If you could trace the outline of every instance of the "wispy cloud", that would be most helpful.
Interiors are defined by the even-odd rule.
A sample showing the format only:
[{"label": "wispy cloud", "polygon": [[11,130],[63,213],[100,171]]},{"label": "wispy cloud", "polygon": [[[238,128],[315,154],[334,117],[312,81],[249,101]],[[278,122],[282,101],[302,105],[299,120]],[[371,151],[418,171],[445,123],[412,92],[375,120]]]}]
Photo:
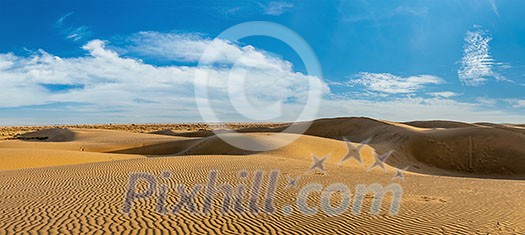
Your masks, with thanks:
[{"label": "wispy cloud", "polygon": [[288,61],[277,58],[264,51],[249,45],[243,46],[236,43],[220,39],[211,39],[199,34],[183,33],[185,34],[173,33],[163,33],[151,32],[139,32],[129,37],[127,41],[130,44],[125,47],[128,52],[137,55],[164,60],[187,62],[198,62],[199,60],[204,63],[218,63],[241,66],[256,67],[260,69],[275,69],[292,70],[292,64]]},{"label": "wispy cloud", "polygon": [[55,23],[57,27],[59,27],[63,26],[64,22],[67,18],[73,14],[73,12],[69,12],[62,16],[58,19],[57,20]]},{"label": "wispy cloud", "polygon": [[234,15],[241,11],[242,8],[240,7],[232,7],[234,8],[225,9],[223,12],[223,13],[225,16],[229,16]]},{"label": "wispy cloud", "polygon": [[70,12],[66,14],[57,19],[55,23],[55,26],[66,39],[74,41],[78,41],[82,39],[84,39],[92,35],[92,31],[89,27],[85,26],[75,26],[67,24],[66,21],[70,16],[74,14],[74,12]]},{"label": "wispy cloud", "polygon": [[429,11],[427,7],[406,5],[401,5],[393,7],[381,7],[381,5],[374,5],[370,4],[366,1],[360,1],[342,0],[339,1],[338,12],[340,14],[340,18],[341,22],[348,22],[350,23],[366,21],[381,22],[392,20],[393,18],[407,16],[420,18],[428,16]]},{"label": "wispy cloud", "polygon": [[91,30],[87,27],[85,26],[81,26],[76,28],[71,28],[68,32],[66,36],[66,38],[74,41],[78,41],[92,34]]},{"label": "wispy cloud", "polygon": [[402,15],[411,15],[420,17],[424,17],[428,15],[428,8],[424,7],[403,6],[397,6],[399,7],[395,8],[393,13],[391,14],[393,15],[397,15],[395,14]]},{"label": "wispy cloud", "polygon": [[433,92],[427,93],[430,95],[434,97],[449,98],[461,95],[459,94],[454,92],[448,91],[442,91],[440,92]]},{"label": "wispy cloud", "polygon": [[288,10],[294,7],[295,6],[291,3],[280,1],[272,1],[266,5],[262,4],[260,4],[263,9],[265,14],[268,15],[277,16],[281,15],[287,11]]},{"label": "wispy cloud", "polygon": [[479,26],[474,26],[474,30],[470,31],[467,31],[465,39],[464,54],[460,62],[460,67],[458,71],[458,77],[463,84],[470,86],[477,86],[485,84],[491,77],[499,81],[510,81],[494,70],[508,68],[508,64],[495,61],[490,53],[490,48],[489,43],[492,39],[492,37],[488,35],[488,32]]},{"label": "wispy cloud", "polygon": [[525,108],[525,100],[523,99],[506,99],[505,101],[510,104],[514,108]]},{"label": "wispy cloud", "polygon": [[510,108],[519,109],[525,108],[525,99],[521,98],[493,98],[481,97],[477,97],[475,100],[481,104],[487,106],[505,105],[510,106]]},{"label": "wispy cloud", "polygon": [[229,18],[248,17],[261,13],[254,9],[251,9],[245,2],[244,4],[226,5],[217,5],[213,7],[212,6],[213,11],[212,14],[214,14],[219,17],[224,18]]},{"label": "wispy cloud", "polygon": [[325,100],[322,105],[323,109],[321,113],[326,117],[335,115],[340,116],[344,115],[349,116],[365,116],[389,120],[407,121],[412,120],[457,120],[471,122],[480,122],[484,121],[497,122],[508,122],[521,123],[523,119],[522,115],[510,112],[503,109],[493,108],[484,108],[477,103],[461,102],[453,99],[441,98],[404,97],[393,99],[376,101],[361,99],[355,97],[351,99],[344,98],[335,98],[331,100]]},{"label": "wispy cloud", "polygon": [[480,104],[487,106],[492,106],[497,104],[498,102],[498,100],[497,99],[493,99],[485,97],[478,97],[474,99],[476,100],[475,101],[479,103]]},{"label": "wispy cloud", "polygon": [[496,0],[489,0],[489,2],[494,13],[499,17],[500,17],[498,9],[496,2]]},{"label": "wispy cloud", "polygon": [[401,94],[412,93],[417,91],[425,87],[425,85],[434,84],[440,84],[444,83],[443,79],[435,76],[429,75],[421,75],[405,77],[402,77],[387,73],[375,73],[361,72],[356,75],[350,80],[346,83],[349,85],[359,85],[364,86],[366,90],[370,91],[393,94]]}]

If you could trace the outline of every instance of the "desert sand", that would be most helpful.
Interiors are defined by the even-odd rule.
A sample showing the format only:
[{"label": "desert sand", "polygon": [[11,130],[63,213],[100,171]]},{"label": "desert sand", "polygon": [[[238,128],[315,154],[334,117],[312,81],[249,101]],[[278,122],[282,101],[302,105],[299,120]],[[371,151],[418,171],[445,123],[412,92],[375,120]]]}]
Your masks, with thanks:
[{"label": "desert sand", "polygon": [[[56,126],[38,127],[5,127],[0,130],[5,139],[0,141],[0,234],[49,232],[54,234],[105,233],[139,234],[170,231],[181,234],[525,234],[525,203],[522,197],[525,190],[525,128],[517,124],[465,123],[445,121],[421,121],[402,123],[364,118],[336,118],[315,120],[305,134],[288,133],[277,136],[271,135],[285,129],[288,124],[231,124],[239,133],[226,134],[222,137],[248,139],[261,146],[272,146],[291,138],[298,138],[292,143],[282,148],[261,152],[254,152],[232,147],[212,132],[211,127],[201,124]],[[218,183],[252,185],[255,171],[265,172],[262,189],[268,191],[270,171],[278,169],[279,175],[274,201],[276,211],[272,214],[260,212],[225,213],[221,210],[222,196],[214,197],[211,213],[191,213],[190,208],[184,208],[178,213],[160,213],[156,211],[161,193],[159,189],[150,197],[134,200],[129,213],[124,213],[123,208],[130,175],[136,172],[151,174],[168,189],[165,204],[172,207],[182,199],[175,188],[183,184],[189,187],[206,182],[212,170],[218,171]],[[320,208],[315,215],[300,214],[295,206],[300,189],[314,183],[326,186],[336,183],[346,184],[355,195],[354,186],[361,184],[400,185],[403,190],[398,214],[389,213],[389,200],[384,201],[378,214],[369,214],[369,209],[374,200],[374,195],[364,196],[362,213],[352,214],[350,209],[334,217],[320,210],[321,193],[315,192],[308,197],[308,206]],[[325,170],[312,169],[313,158],[326,157]],[[387,156],[384,170],[374,166],[378,156]],[[341,160],[351,151],[359,153],[362,163],[355,159]],[[198,192],[195,201],[199,209],[204,203],[202,192]],[[336,192],[332,203],[336,205],[343,200]],[[136,187],[137,194],[147,188],[146,183]],[[238,176],[241,171],[247,171],[247,179]],[[290,184],[290,178],[298,179],[295,186]],[[293,212],[287,213],[285,209],[290,204]],[[394,195],[389,194],[384,198],[392,199]],[[169,177],[162,172],[172,172]]]}]

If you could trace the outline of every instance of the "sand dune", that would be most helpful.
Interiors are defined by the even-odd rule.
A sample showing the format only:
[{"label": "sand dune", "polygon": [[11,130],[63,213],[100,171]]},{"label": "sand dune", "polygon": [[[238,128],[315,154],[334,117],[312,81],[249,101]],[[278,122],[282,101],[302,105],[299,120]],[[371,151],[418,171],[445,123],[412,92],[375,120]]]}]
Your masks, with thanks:
[{"label": "sand dune", "polygon": [[[517,126],[496,124],[488,125],[441,121],[423,121],[403,123],[397,123],[366,118],[336,118],[315,120],[304,134],[308,135],[340,140],[345,137],[357,144],[371,137],[369,145],[379,153],[384,153],[394,149],[394,155],[386,161],[394,167],[402,168],[408,165],[410,171],[434,175],[464,176],[498,178],[525,178],[525,149],[523,145],[525,141],[525,129]],[[186,133],[176,133],[177,136],[208,137],[214,134],[210,131],[202,131]],[[287,126],[282,127],[250,129],[251,132],[282,132]],[[224,154],[224,151],[211,150],[203,153],[210,154]],[[174,136],[174,132],[165,134]],[[245,129],[239,132],[247,132]]]},{"label": "sand dune", "polygon": [[[63,150],[89,152],[112,152],[132,148],[142,147],[151,145],[160,144],[172,141],[177,141],[185,138],[137,133],[131,133],[122,131],[106,130],[85,129],[52,129],[48,130],[43,130],[22,135],[27,136],[30,140],[8,140],[0,141],[0,148],[6,147],[11,148],[47,149]],[[54,135],[60,130],[61,135]],[[69,138],[63,138],[66,134]],[[33,137],[38,137],[42,140],[39,140]]]},{"label": "sand dune", "polygon": [[[117,233],[138,233],[174,231],[181,234],[453,234],[524,234],[525,205],[521,199],[525,184],[522,180],[525,175],[525,129],[519,125],[478,123],[474,124],[443,121],[423,121],[400,123],[364,118],[335,118],[315,120],[303,136],[296,133],[273,134],[286,128],[284,124],[264,126],[239,125],[239,133],[223,134],[219,139],[211,130],[197,129],[192,132],[185,129],[161,129],[149,134],[126,131],[56,127],[18,135],[18,139],[0,141],[0,230],[8,234],[41,231],[56,233],[83,233],[95,230]],[[121,212],[129,173],[138,172],[153,174],[159,182],[170,187],[167,202],[172,207],[181,199],[174,187],[181,184],[190,186],[206,182],[210,170],[219,170],[218,182],[251,185],[254,178],[239,179],[239,171],[246,170],[251,178],[258,169],[266,173],[262,188],[267,189],[268,172],[279,169],[279,179],[275,198],[276,214],[259,213],[225,214],[220,211],[221,197],[213,198],[214,206],[210,214],[191,214],[187,207],[178,214],[160,214],[155,211],[158,196],[136,201],[129,215]],[[384,185],[395,183],[403,187],[401,209],[398,215],[390,215],[386,204],[381,206],[381,213],[377,215],[366,213],[355,215],[349,212],[336,216],[329,216],[323,213],[308,216],[295,212],[288,216],[281,211],[285,205],[295,205],[300,188],[314,182],[326,186],[338,182],[351,186],[377,183]],[[224,139],[241,141],[256,146],[272,147],[291,139],[297,139],[286,147],[264,152],[253,152],[231,146]],[[313,157],[325,158],[326,171],[311,170]],[[375,166],[377,156],[394,151],[386,160],[385,170]],[[310,206],[319,206],[321,193],[314,193],[307,201]],[[348,152],[360,153],[360,163],[355,159],[341,161]],[[364,208],[370,208],[375,196],[367,195],[364,199]],[[288,177],[297,178],[297,187],[288,187]],[[395,177],[399,170],[408,168],[403,179]],[[165,170],[173,172],[169,178],[160,177]],[[203,205],[202,198],[195,201],[200,209]],[[340,202],[341,198],[336,196],[333,202]],[[130,126],[142,130],[146,127]],[[344,142],[343,138],[349,139],[351,143]]]},{"label": "sand dune", "polygon": [[66,151],[56,150],[40,149],[37,151],[29,149],[17,148],[0,148],[0,170],[12,170],[28,168],[35,168],[57,166],[81,164],[86,163],[101,162],[132,159],[139,158],[143,158],[143,156],[137,155],[111,154],[111,155],[99,153],[79,152]]},{"label": "sand dune", "polygon": [[444,128],[444,122],[429,122],[425,124],[419,123],[427,128],[411,128],[404,124],[386,122],[363,118],[344,118],[336,120],[330,119],[315,121],[306,134],[336,139],[340,136],[346,136],[357,143],[369,137],[373,138],[369,144],[380,153],[391,149],[396,151],[396,157],[386,161],[394,166],[401,167],[396,161],[402,158],[402,165],[407,163],[403,160],[416,160],[411,170],[422,173],[485,177],[506,178],[525,177],[525,149],[523,145],[525,138],[521,129],[501,125],[485,126],[479,126],[466,124],[448,123],[453,128]]},{"label": "sand dune", "polygon": [[[398,123],[362,118],[337,118],[315,120],[305,134],[329,139],[340,140],[344,137],[356,143],[371,139],[369,146],[379,154],[394,150],[393,156],[387,160],[388,164],[398,168],[410,166],[409,171],[430,174],[499,178],[512,178],[525,176],[525,149],[520,144],[525,142],[524,129],[517,126],[493,124],[487,125],[440,121],[424,121],[405,123]],[[171,130],[165,130],[152,134],[132,133],[120,131],[101,130],[65,129],[55,128],[18,135],[19,140],[0,141],[0,148],[48,149],[87,152],[99,152],[146,155],[167,155],[172,154],[183,155],[222,154],[242,155],[255,153],[232,147],[209,131],[205,131],[178,133]],[[284,130],[286,126],[281,127],[261,127],[240,129],[241,134],[229,134],[227,138],[246,139],[245,144],[266,145],[271,146],[285,140],[279,140],[265,134]],[[303,143],[306,137],[303,138],[285,149],[304,149],[313,150]],[[293,138],[293,136],[281,136],[280,138]],[[317,139],[318,143],[330,141]],[[281,150],[274,153],[282,154]]]},{"label": "sand dune", "polygon": [[[409,171],[430,174],[499,178],[519,178],[525,176],[525,148],[520,144],[525,143],[525,129],[517,126],[495,124],[487,125],[440,121],[423,121],[404,123],[397,123],[366,118],[336,118],[315,120],[305,134],[312,137],[304,136],[284,150],[272,151],[276,154],[296,149],[316,152],[303,143],[308,138],[321,137],[312,142],[321,143],[330,142],[331,139],[340,141],[344,137],[356,143],[371,139],[368,146],[379,154],[394,150],[393,156],[386,160],[388,164],[398,168],[410,166]],[[59,150],[150,155],[167,155],[171,154],[182,155],[225,154],[242,155],[255,153],[232,147],[209,131],[187,132],[182,133],[170,130],[165,130],[151,134],[133,133],[109,130],[61,129],[56,128],[18,135],[21,140],[0,141],[0,148],[52,149]],[[294,138],[290,132],[289,137],[281,135],[280,140],[264,134],[283,131],[287,126],[280,127],[261,127],[240,129],[241,134],[229,134],[227,138],[244,139],[256,145],[275,145],[287,138]],[[333,147],[318,147],[322,149],[336,149]]]},{"label": "sand dune", "polygon": [[75,133],[72,131],[66,128],[54,128],[50,129],[46,129],[38,131],[25,133],[20,135],[16,135],[15,139],[24,140],[35,140],[53,142],[64,142],[73,141],[75,138]]}]

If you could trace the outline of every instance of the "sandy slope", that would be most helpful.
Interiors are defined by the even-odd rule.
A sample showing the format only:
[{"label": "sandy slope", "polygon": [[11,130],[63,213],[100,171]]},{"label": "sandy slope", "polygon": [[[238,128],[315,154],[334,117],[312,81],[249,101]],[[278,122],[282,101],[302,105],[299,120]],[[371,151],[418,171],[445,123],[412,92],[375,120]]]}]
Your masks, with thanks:
[{"label": "sandy slope", "polygon": [[[14,148],[37,149],[50,149],[89,152],[112,152],[132,148],[136,148],[164,143],[171,142],[175,142],[187,138],[137,133],[131,133],[122,131],[83,129],[61,129],[61,133],[57,133],[57,129],[45,130],[30,133],[26,135],[33,139],[27,140],[8,140],[0,141],[0,148]],[[32,138],[38,137],[43,138],[48,137],[50,138],[39,141]]]},{"label": "sandy slope", "polygon": [[[270,134],[283,129],[278,127],[262,127],[244,129],[247,134],[229,134],[226,138],[245,139],[260,146],[271,146],[291,138],[299,137],[295,142],[283,148],[266,152],[256,153],[232,147],[207,131],[189,132],[165,131],[155,134],[145,134],[111,130],[61,129],[46,130],[24,135],[28,139],[0,141],[0,188],[0,231],[7,233],[37,231],[48,231],[54,233],[76,233],[96,230],[127,233],[132,232],[173,231],[183,234],[396,234],[524,234],[525,203],[523,199],[525,165],[524,128],[517,125],[466,124],[442,121],[399,123],[362,118],[317,119],[305,135],[284,134],[277,137]],[[259,213],[225,214],[220,212],[222,198],[216,196],[211,214],[190,214],[187,207],[179,213],[163,215],[156,212],[158,190],[153,198],[135,202],[129,215],[121,213],[129,174],[135,172],[152,173],[160,183],[168,187],[167,205],[173,207],[180,199],[175,186],[182,184],[189,186],[206,182],[209,170],[219,170],[219,183],[252,185],[255,170],[265,171],[263,190],[267,187],[268,174],[273,169],[280,170],[275,200],[276,213],[272,214]],[[379,183],[384,186],[397,182],[403,189],[400,213],[396,215],[388,215],[386,200],[378,216],[367,213],[373,198],[371,194],[365,197],[363,213],[354,216],[349,210],[340,215],[331,217],[321,212],[310,216],[297,213],[295,203],[300,189],[310,183],[319,183],[324,187],[334,183],[344,183],[354,192],[355,185]],[[353,159],[339,164],[348,149],[342,137],[352,140],[349,147],[355,150],[365,139],[372,138],[361,150],[362,165]],[[382,154],[392,150],[396,151],[387,161],[385,172],[377,167],[369,170],[375,161],[375,153]],[[326,156],[326,172],[311,171],[312,155],[319,157]],[[319,206],[321,194],[315,193],[309,197],[308,206]],[[395,178],[396,168],[409,167],[403,179]],[[288,184],[288,177],[298,178],[298,186],[290,188]],[[295,212],[286,217],[282,209],[291,204]],[[239,177],[240,170],[247,170],[249,176],[246,180]],[[160,173],[167,170],[173,172],[170,178],[162,178]],[[196,200],[198,209],[203,206],[202,197]],[[340,202],[337,194],[333,203]]]},{"label": "sandy slope", "polygon": [[116,154],[107,155],[109,154],[82,152],[78,152],[55,150],[40,149],[36,151],[32,150],[16,148],[0,148],[0,170],[10,170],[28,168],[34,168],[54,166],[70,165],[86,163],[99,162],[143,158],[143,156],[138,155]]},{"label": "sandy slope", "polygon": [[[265,155],[239,156],[198,156],[150,158],[27,170],[7,171],[0,173],[0,197],[2,201],[0,208],[0,229],[7,232],[46,231],[65,233],[74,233],[101,230],[116,232],[132,232],[174,231],[180,234],[335,234],[454,234],[518,234],[524,232],[525,206],[522,199],[522,194],[525,184],[519,181],[438,177],[408,174],[402,184],[404,191],[400,214],[393,216],[386,214],[384,206],[380,215],[373,216],[365,212],[357,216],[347,212],[339,216],[329,217],[322,213],[312,217],[296,213],[286,217],[279,211],[286,205],[294,204],[298,189],[286,189],[285,176],[303,175],[299,182],[299,188],[308,183],[316,182],[326,186],[335,182],[343,182],[353,188],[356,184],[368,184],[378,182],[384,185],[393,182],[391,174],[382,174],[344,168],[328,164],[328,174],[304,173],[310,166],[310,162]],[[213,169],[219,170],[219,183],[241,183],[236,173],[245,168],[251,175],[257,168],[268,172],[272,169],[281,169],[282,179],[279,184],[275,204],[278,210],[274,215],[260,214],[221,214],[219,210],[221,204],[219,196],[214,201],[215,208],[210,215],[192,214],[186,210],[178,214],[161,215],[155,211],[156,200],[150,199],[136,202],[128,216],[121,212],[129,172],[146,172],[154,174],[162,182],[172,186],[168,205],[174,206],[178,201],[174,186],[182,183],[191,185],[206,182],[207,172]],[[170,170],[175,174],[168,180],[160,179],[160,172]],[[310,205],[319,205],[319,195],[312,195]],[[368,209],[371,202],[367,197],[364,209]]]},{"label": "sandy slope", "polygon": [[[517,125],[490,124],[484,123],[475,124],[441,121],[425,121],[402,123],[397,123],[366,118],[336,118],[315,120],[304,134],[339,140],[345,137],[354,142],[358,143],[371,138],[369,145],[379,153],[384,153],[394,149],[394,156],[386,160],[390,165],[400,168],[410,164],[409,171],[435,175],[463,176],[493,178],[525,178],[525,137],[525,129]],[[178,133],[177,136],[209,136],[213,134],[208,131],[191,133]],[[266,132],[282,132],[284,128],[260,128],[255,131]]]}]

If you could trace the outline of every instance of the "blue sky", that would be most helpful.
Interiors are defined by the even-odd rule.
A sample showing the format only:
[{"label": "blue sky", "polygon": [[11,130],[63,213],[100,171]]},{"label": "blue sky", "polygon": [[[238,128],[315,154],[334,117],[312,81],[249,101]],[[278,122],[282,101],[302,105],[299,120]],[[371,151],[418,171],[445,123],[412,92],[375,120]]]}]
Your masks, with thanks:
[{"label": "blue sky", "polygon": [[[5,88],[0,97],[0,125],[33,124],[147,122],[178,122],[203,120],[195,104],[194,82],[198,59],[204,48],[214,42],[216,36],[231,26],[250,21],[267,21],[281,24],[295,31],[308,42],[318,57],[323,70],[323,98],[317,117],[350,116],[364,116],[397,121],[439,119],[466,121],[522,122],[525,111],[525,15],[521,13],[525,2],[489,0],[469,1],[348,1],[99,1],[4,1],[0,1],[0,84]],[[225,55],[227,68],[219,66],[209,69],[214,75],[210,101],[221,119],[227,121],[250,121],[244,116],[236,112],[226,91],[225,78],[235,61],[227,55],[245,56],[248,62],[241,64],[249,72],[248,89],[254,103],[264,106],[283,99],[282,115],[265,121],[294,120],[302,106],[308,80],[304,66],[298,55],[284,43],[268,37],[250,37],[236,42],[223,41],[215,50]]]}]

